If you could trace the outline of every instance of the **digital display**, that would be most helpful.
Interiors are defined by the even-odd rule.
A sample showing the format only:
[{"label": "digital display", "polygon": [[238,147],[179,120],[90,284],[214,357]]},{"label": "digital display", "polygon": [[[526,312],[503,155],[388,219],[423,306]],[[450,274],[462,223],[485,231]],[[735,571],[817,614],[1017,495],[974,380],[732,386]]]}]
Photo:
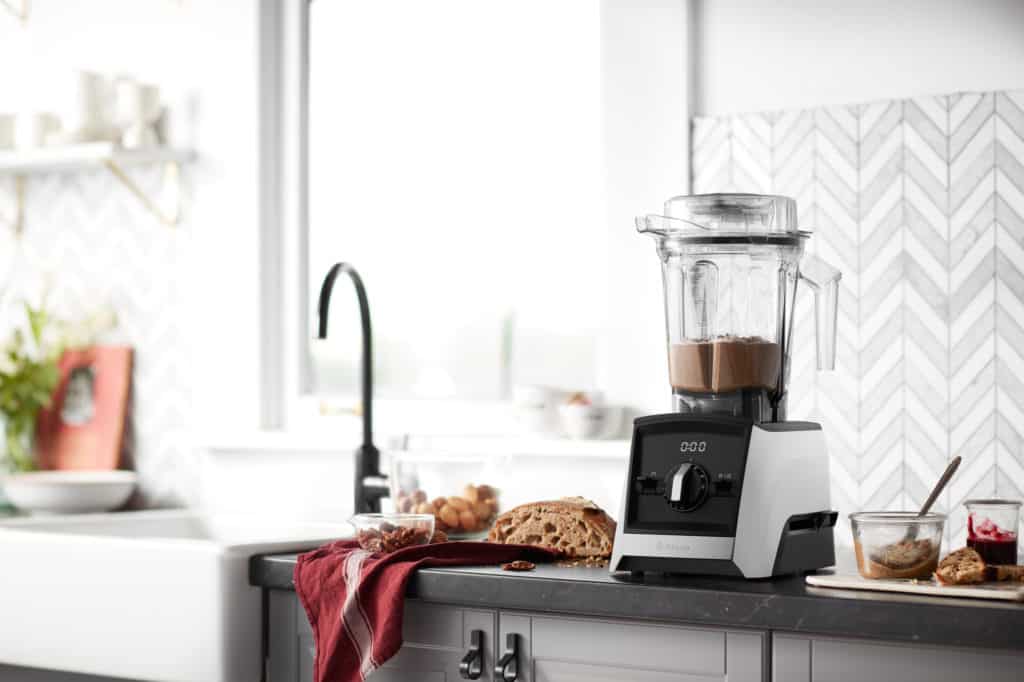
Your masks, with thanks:
[{"label": "digital display", "polygon": [[[630,474],[632,486],[627,501],[625,533],[641,533],[729,537],[734,534],[751,425],[738,420],[734,423],[685,415],[640,419],[635,432]],[[696,510],[684,512],[672,507],[666,498],[671,482],[671,473],[687,462],[700,467],[707,475],[710,496]]]}]

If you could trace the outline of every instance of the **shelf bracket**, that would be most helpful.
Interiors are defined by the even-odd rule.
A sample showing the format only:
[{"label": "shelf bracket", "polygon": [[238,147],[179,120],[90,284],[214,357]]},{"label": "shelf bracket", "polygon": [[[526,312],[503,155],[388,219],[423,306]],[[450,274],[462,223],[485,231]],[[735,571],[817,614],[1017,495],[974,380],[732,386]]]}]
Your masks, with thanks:
[{"label": "shelf bracket", "polygon": [[178,162],[168,162],[164,164],[163,187],[163,192],[172,194],[170,202],[171,208],[166,211],[133,180],[117,162],[108,159],[103,162],[106,167],[142,204],[151,214],[168,227],[174,227],[179,224],[181,217],[181,193],[180,166]]},{"label": "shelf bracket", "polygon": [[0,0],[0,5],[20,21],[24,24],[27,24],[29,17],[29,13],[30,0]]}]

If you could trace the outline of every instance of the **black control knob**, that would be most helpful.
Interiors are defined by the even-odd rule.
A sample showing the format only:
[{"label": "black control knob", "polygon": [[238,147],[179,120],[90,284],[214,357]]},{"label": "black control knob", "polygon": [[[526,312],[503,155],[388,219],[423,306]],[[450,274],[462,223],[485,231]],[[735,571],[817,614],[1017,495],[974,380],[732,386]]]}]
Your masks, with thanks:
[{"label": "black control knob", "polygon": [[692,511],[700,507],[708,497],[710,486],[710,480],[707,472],[704,468],[697,464],[687,462],[681,464],[669,473],[665,481],[665,496],[668,503],[671,507],[679,511],[686,512]]}]

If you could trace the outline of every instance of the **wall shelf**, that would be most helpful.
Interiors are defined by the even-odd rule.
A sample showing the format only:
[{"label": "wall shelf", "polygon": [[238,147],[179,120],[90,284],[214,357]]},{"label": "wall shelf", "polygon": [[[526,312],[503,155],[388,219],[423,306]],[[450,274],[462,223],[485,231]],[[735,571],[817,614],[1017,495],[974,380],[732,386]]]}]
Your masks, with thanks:
[{"label": "wall shelf", "polygon": [[[15,216],[10,222],[19,234],[24,227],[25,184],[29,176],[57,172],[85,171],[104,166],[123,185],[161,222],[169,226],[177,225],[180,220],[181,197],[180,165],[197,159],[195,151],[190,149],[160,148],[130,150],[105,142],[36,149],[0,152],[0,176],[12,177],[14,181],[15,203]],[[133,180],[127,171],[130,166],[162,164],[164,168],[163,191],[171,195],[170,208],[163,208]]]}]

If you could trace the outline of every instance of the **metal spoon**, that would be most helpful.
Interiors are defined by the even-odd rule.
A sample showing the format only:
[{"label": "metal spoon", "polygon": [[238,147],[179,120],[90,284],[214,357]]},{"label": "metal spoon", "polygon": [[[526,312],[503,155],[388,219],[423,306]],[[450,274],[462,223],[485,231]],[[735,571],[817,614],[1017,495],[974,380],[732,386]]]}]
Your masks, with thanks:
[{"label": "metal spoon", "polygon": [[[922,517],[927,514],[940,494],[949,482],[961,463],[961,456],[956,456],[951,461],[925,501],[917,517]],[[912,541],[916,540],[918,529],[917,524],[909,527],[903,541]]]}]

